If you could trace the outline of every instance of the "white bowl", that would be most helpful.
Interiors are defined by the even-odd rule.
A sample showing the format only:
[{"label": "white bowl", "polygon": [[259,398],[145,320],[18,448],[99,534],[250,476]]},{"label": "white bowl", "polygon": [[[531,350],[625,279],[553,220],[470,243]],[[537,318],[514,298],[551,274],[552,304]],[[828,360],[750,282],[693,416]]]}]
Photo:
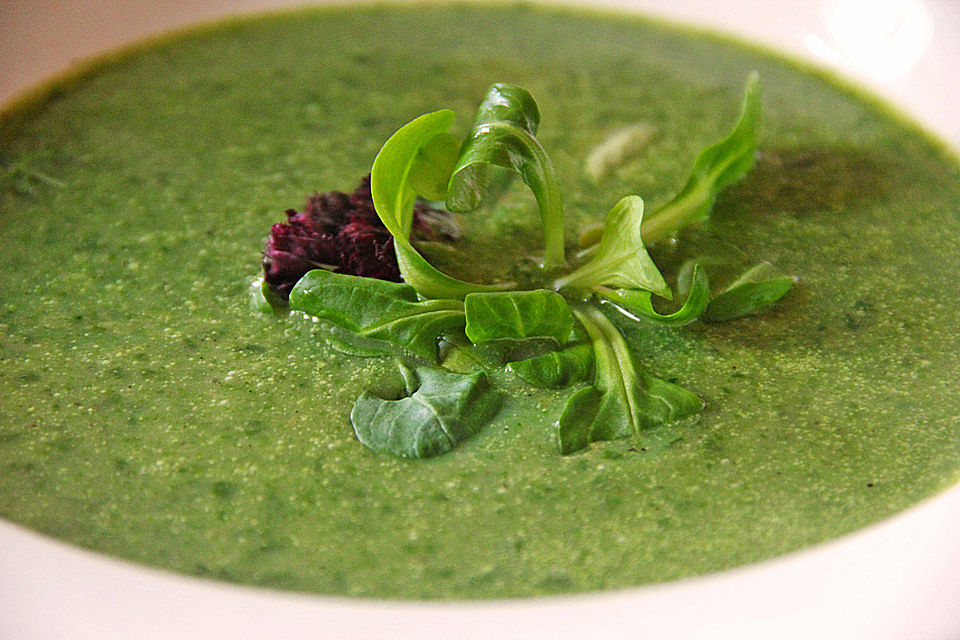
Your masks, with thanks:
[{"label": "white bowl", "polygon": [[[960,494],[959,485],[885,522],[820,546],[747,567],[679,582],[590,595],[482,603],[413,603],[368,601],[281,593],[214,583],[137,566],[84,551],[0,520],[0,638],[6,639],[209,638],[463,638],[803,638],[954,640],[960,637]],[[882,96],[958,150],[960,147],[960,3],[944,0],[782,0],[764,3],[753,0],[614,0],[584,4],[603,4],[724,30],[829,68]],[[204,0],[139,3],[135,10],[124,0],[47,0],[0,7],[0,102],[78,59],[156,32],[226,14],[294,3],[282,0]]]}]

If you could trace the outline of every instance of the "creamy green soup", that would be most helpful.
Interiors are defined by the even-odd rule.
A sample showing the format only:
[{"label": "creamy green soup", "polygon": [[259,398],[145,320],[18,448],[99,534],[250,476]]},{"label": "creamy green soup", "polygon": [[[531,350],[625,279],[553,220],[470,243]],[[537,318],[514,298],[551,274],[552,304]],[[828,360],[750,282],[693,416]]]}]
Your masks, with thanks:
[{"label": "creamy green soup", "polygon": [[[116,57],[0,119],[0,516],[81,546],[141,563],[226,581],[327,594],[398,598],[495,598],[617,588],[712,572],[809,546],[887,517],[957,481],[960,471],[960,282],[960,169],[940,147],[866,98],[764,52],[627,17],[516,7],[366,7],[317,10],[233,23],[190,33]],[[714,233],[800,277],[800,284],[769,313],[725,324],[669,329],[623,325],[644,366],[697,392],[707,403],[703,413],[653,434],[643,449],[631,441],[595,444],[582,454],[559,456],[553,424],[570,392],[535,389],[503,371],[494,377],[506,400],[494,422],[455,451],[428,461],[376,455],[356,441],[347,416],[355,398],[396,371],[390,359],[349,357],[327,348],[311,322],[253,314],[245,297],[270,225],[315,190],[352,189],[392,131],[421,113],[449,106],[461,113],[457,131],[463,134],[486,87],[496,80],[521,84],[537,97],[544,115],[539,136],[561,175],[572,235],[629,193],[660,204],[679,188],[697,151],[724,134],[736,117],[744,77],[758,69],[765,92],[761,152],[756,170],[720,197],[713,218]],[[532,199],[518,188],[491,211],[466,216],[464,275],[493,273],[538,246],[539,227]],[[585,158],[610,132],[640,122],[653,133],[639,154],[596,183],[584,171]]]}]

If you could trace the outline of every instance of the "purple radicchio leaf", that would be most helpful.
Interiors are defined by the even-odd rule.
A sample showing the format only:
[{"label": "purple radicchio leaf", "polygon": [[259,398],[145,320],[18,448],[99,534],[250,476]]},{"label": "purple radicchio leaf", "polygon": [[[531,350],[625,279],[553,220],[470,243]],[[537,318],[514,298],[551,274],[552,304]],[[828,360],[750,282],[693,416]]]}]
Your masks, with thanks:
[{"label": "purple radicchio leaf", "polygon": [[[304,211],[287,210],[287,222],[273,225],[263,256],[264,279],[279,297],[286,300],[297,281],[310,270],[324,268],[338,273],[400,282],[401,278],[394,249],[393,239],[377,215],[372,202],[369,174],[351,194],[333,191],[313,195],[307,200]],[[414,213],[413,234],[417,240],[453,240],[457,234],[457,225],[448,212],[434,209],[419,200]]]}]

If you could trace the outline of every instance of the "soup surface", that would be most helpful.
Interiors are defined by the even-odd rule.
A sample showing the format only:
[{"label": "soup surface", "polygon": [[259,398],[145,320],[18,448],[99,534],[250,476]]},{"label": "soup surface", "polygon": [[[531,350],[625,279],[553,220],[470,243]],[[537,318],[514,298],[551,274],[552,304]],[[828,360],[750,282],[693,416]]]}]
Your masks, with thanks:
[{"label": "soup surface", "polygon": [[[311,11],[220,25],[124,54],[52,90],[43,100],[5,114],[0,125],[0,516],[70,542],[137,562],[234,582],[331,594],[401,598],[493,598],[605,589],[674,579],[753,562],[841,535],[895,513],[956,481],[960,475],[960,279],[960,170],[939,147],[867,100],[768,54],[632,18],[520,7],[361,7]],[[630,193],[660,204],[680,187],[698,150],[724,134],[736,117],[744,78],[756,68],[765,91],[761,151],[756,169],[716,203],[714,233],[800,277],[800,284],[770,313],[726,324],[629,330],[628,338],[650,371],[674,378],[707,401],[703,413],[655,434],[645,452],[630,442],[601,443],[570,457],[559,456],[553,424],[569,392],[537,390],[502,372],[495,380],[508,397],[495,422],[447,456],[411,461],[373,454],[355,439],[347,416],[356,396],[395,369],[390,359],[346,357],[326,347],[309,322],[260,316],[248,309],[246,292],[270,225],[316,190],[352,190],[389,134],[420,113],[450,106],[464,133],[487,86],[501,80],[529,88],[544,111],[540,136],[562,178],[572,234]],[[535,248],[540,234],[532,200],[518,188],[492,210],[465,219],[471,264],[459,265],[460,274],[490,273]],[[584,172],[584,159],[612,130],[640,122],[654,132],[642,151],[596,184]]]}]

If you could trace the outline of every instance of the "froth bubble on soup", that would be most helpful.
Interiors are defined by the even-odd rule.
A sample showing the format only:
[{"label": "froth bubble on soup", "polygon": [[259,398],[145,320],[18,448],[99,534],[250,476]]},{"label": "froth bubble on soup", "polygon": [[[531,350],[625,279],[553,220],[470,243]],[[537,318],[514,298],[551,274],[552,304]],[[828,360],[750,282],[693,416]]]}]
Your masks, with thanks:
[{"label": "froth bubble on soup", "polygon": [[[453,7],[336,7],[227,23],[126,52],[3,113],[0,134],[0,517],[79,545],[136,562],[233,582],[329,594],[399,598],[495,598],[599,590],[669,580],[728,568],[812,545],[887,517],[957,481],[960,470],[960,388],[955,381],[960,365],[960,168],[940,146],[869,99],[774,56],[713,37],[615,15],[531,8],[458,5]],[[745,73],[757,69],[764,81],[764,119],[757,167],[745,180],[721,195],[712,218],[713,232],[801,277],[801,285],[769,313],[726,324],[626,331],[628,342],[649,370],[680,382],[706,400],[706,410],[669,428],[650,451],[637,450],[630,441],[599,443],[576,455],[558,456],[553,425],[569,392],[537,389],[504,372],[494,375],[505,401],[493,423],[449,455],[414,461],[374,454],[356,441],[347,416],[356,396],[393,370],[390,359],[348,357],[325,346],[314,324],[250,313],[245,293],[269,226],[313,191],[352,189],[390,133],[417,115],[445,106],[470,115],[489,83],[506,79],[532,91],[544,112],[539,138],[550,149],[563,185],[571,233],[601,219],[611,204],[630,192],[661,204],[678,189],[696,153],[733,122]],[[518,188],[481,216],[464,215],[464,274],[495,272],[536,248],[540,231],[530,197]],[[583,169],[586,157],[610,132],[640,123],[648,133],[640,150],[598,180]]]}]

